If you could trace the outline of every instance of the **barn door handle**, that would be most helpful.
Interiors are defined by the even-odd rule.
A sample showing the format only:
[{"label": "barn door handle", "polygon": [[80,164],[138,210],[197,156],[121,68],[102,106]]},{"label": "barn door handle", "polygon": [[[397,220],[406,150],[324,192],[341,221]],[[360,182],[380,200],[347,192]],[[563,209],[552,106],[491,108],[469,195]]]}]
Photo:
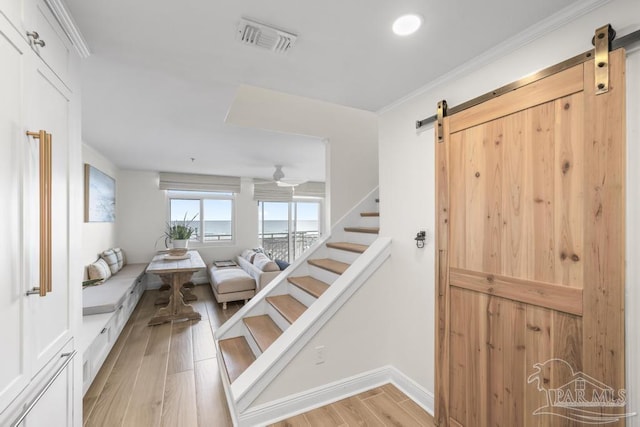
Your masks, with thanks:
[{"label": "barn door handle", "polygon": [[39,140],[39,186],[40,218],[39,222],[40,230],[40,235],[39,239],[40,247],[40,261],[39,276],[40,286],[33,289],[38,288],[41,297],[52,291],[52,274],[51,227],[52,161],[52,135],[43,130],[36,132],[27,131],[26,135]]}]

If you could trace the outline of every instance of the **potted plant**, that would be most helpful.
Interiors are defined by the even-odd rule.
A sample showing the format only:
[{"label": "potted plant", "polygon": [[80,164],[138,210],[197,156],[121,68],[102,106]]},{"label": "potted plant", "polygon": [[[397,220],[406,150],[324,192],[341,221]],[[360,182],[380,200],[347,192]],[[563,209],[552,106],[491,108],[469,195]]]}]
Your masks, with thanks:
[{"label": "potted plant", "polygon": [[197,214],[188,221],[186,212],[182,221],[174,221],[171,223],[167,223],[167,229],[165,232],[165,245],[166,247],[169,240],[172,244],[174,248],[187,248],[189,239],[196,230],[191,224],[199,214]]}]

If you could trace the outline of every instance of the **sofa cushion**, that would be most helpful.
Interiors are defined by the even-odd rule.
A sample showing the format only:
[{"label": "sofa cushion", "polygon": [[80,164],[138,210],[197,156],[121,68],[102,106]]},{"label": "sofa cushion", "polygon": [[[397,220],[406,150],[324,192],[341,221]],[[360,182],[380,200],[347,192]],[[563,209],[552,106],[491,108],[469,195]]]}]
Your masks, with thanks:
[{"label": "sofa cushion", "polygon": [[140,263],[138,264],[126,264],[118,273],[115,277],[131,279],[132,280],[144,273],[148,264],[144,263]]},{"label": "sofa cushion", "polygon": [[115,276],[100,286],[85,288],[83,292],[83,315],[89,315],[105,313],[116,311],[122,304],[127,294],[133,283],[132,279],[122,278],[116,278]]},{"label": "sofa cushion", "polygon": [[100,256],[107,264],[108,265],[112,275],[117,273],[119,269],[118,266],[117,256],[113,249],[109,249],[104,251],[100,254]]},{"label": "sofa cushion", "polygon": [[122,304],[132,287],[136,285],[135,281],[139,276],[145,272],[147,264],[128,264],[117,274],[112,276],[100,286],[94,286],[83,289],[82,299],[83,309],[83,315],[89,315],[113,312],[117,310]]},{"label": "sofa cushion", "polygon": [[210,272],[212,283],[218,293],[226,293],[243,291],[248,290],[254,290],[256,286],[255,280],[246,272],[240,268],[221,268],[211,267]]},{"label": "sofa cushion", "polygon": [[270,259],[263,253],[257,253],[254,258],[253,263],[259,269],[264,272],[275,271],[279,271],[280,269],[277,264]]},{"label": "sofa cushion", "polygon": [[98,279],[104,281],[110,278],[112,274],[108,264],[101,258],[88,266],[88,273],[89,279],[93,280]]}]

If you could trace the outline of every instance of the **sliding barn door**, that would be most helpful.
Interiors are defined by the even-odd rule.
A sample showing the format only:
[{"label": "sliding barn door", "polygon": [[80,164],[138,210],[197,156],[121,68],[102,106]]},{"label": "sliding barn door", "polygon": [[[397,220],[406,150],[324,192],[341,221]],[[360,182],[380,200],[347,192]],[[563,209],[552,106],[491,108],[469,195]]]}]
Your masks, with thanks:
[{"label": "sliding barn door", "polygon": [[583,63],[443,119],[444,142],[437,144],[437,305],[436,418],[440,426],[555,426],[597,424],[624,426],[625,401],[624,388],[624,247],[625,119],[624,50],[610,53],[610,90],[595,96],[593,61]]}]

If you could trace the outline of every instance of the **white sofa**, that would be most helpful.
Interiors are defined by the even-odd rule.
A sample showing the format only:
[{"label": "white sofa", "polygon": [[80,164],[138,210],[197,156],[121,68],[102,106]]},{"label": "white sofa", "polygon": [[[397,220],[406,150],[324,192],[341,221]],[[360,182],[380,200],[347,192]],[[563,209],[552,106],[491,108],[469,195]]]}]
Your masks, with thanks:
[{"label": "white sofa", "polygon": [[245,301],[252,297],[261,290],[281,272],[274,262],[259,262],[255,263],[251,262],[252,257],[237,256],[236,259],[237,267],[226,267],[218,268],[212,263],[208,269],[210,284],[217,302],[223,304],[223,309],[227,309],[227,302],[243,300]]},{"label": "white sofa", "polygon": [[280,270],[264,271],[259,268],[255,265],[241,256],[236,256],[236,263],[254,279],[256,284],[256,293],[263,289],[269,283],[280,273]]}]

